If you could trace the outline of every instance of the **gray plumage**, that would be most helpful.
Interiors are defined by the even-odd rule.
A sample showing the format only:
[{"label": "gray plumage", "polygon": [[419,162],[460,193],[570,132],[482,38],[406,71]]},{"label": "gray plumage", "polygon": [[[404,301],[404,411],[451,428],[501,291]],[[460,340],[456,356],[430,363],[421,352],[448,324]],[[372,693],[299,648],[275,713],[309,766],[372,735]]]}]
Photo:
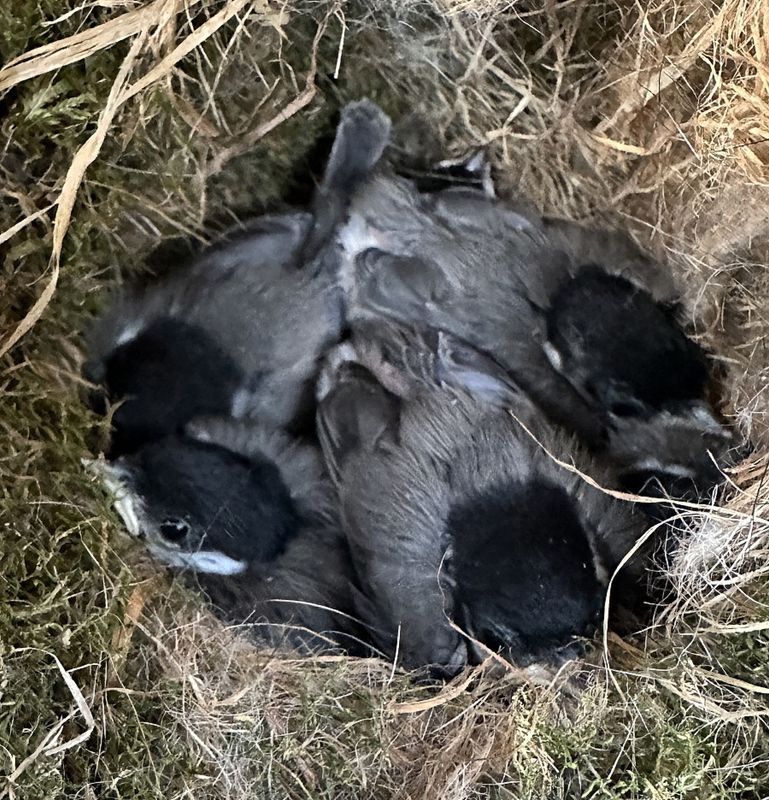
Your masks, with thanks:
[{"label": "gray plumage", "polygon": [[88,335],[86,375],[96,382],[105,384],[112,401],[126,400],[113,417],[116,432],[113,454],[130,451],[145,442],[180,429],[188,420],[203,414],[230,414],[281,427],[301,424],[301,418],[311,410],[313,382],[321,354],[338,339],[342,324],[341,297],[325,264],[335,246],[331,233],[343,218],[350,194],[381,156],[389,131],[389,120],[373,105],[364,101],[345,108],[326,172],[311,211],[262,217],[228,239],[204,252],[189,268],[142,291],[121,293]]},{"label": "gray plumage", "polygon": [[200,418],[187,426],[184,436],[168,436],[112,463],[96,462],[116,498],[115,505],[130,533],[145,540],[151,552],[163,563],[183,568],[185,576],[201,587],[226,621],[251,624],[258,635],[274,643],[285,643],[303,650],[328,649],[357,643],[359,634],[350,614],[350,565],[346,542],[340,532],[334,495],[317,451],[279,432],[249,422],[220,418]]},{"label": "gray plumage", "polygon": [[250,459],[265,454],[280,467],[281,475],[290,490],[302,522],[300,530],[289,540],[280,556],[266,566],[253,563],[242,573],[225,580],[203,573],[196,573],[199,584],[220,612],[232,622],[250,624],[258,636],[277,644],[286,644],[304,652],[317,652],[342,648],[355,653],[366,652],[362,630],[353,616],[351,589],[352,572],[347,543],[341,531],[336,497],[316,448],[293,440],[284,434],[251,424],[224,419],[199,419],[187,426],[190,435]]},{"label": "gray plumage", "polygon": [[345,107],[323,180],[309,211],[262,217],[199,256],[189,267],[140,291],[124,291],[89,332],[86,376],[105,386],[110,400],[121,401],[113,413],[112,465],[100,462],[103,478],[116,494],[116,506],[130,532],[145,539],[157,558],[192,574],[227,620],[265,623],[271,641],[284,640],[308,650],[357,639],[348,614],[350,577],[347,546],[339,531],[333,499],[317,451],[286,434],[313,413],[313,384],[322,353],[338,339],[342,326],[341,299],[330,264],[335,261],[335,228],[344,218],[350,195],[378,161],[388,140],[389,120],[373,105],[364,100]]},{"label": "gray plumage", "polygon": [[[454,675],[469,659],[468,642],[451,621],[516,662],[559,659],[558,653],[572,653],[573,639],[588,631],[600,608],[607,574],[615,568],[645,526],[626,504],[619,503],[557,465],[523,428],[521,421],[551,454],[571,460],[600,481],[602,474],[570,437],[557,433],[489,358],[444,333],[423,332],[418,346],[415,332],[377,326],[377,335],[341,347],[331,356],[319,383],[318,425],[325,456],[337,483],[343,520],[357,577],[356,608],[378,648],[410,669],[429,668],[438,675]],[[549,518],[551,492],[572,518],[568,533],[561,517]],[[501,404],[513,409],[519,421],[500,409]]]},{"label": "gray plumage", "polygon": [[694,475],[710,466],[709,449],[720,455],[728,439],[705,399],[708,374],[705,355],[683,332],[675,317],[676,291],[669,271],[643,254],[622,234],[587,229],[565,221],[544,219],[523,202],[516,208],[472,187],[420,193],[414,181],[379,173],[360,187],[351,201],[348,223],[339,232],[342,254],[338,273],[350,324],[381,318],[446,330],[496,358],[553,421],[578,433],[589,446],[607,451],[621,471],[665,471],[675,476]]}]

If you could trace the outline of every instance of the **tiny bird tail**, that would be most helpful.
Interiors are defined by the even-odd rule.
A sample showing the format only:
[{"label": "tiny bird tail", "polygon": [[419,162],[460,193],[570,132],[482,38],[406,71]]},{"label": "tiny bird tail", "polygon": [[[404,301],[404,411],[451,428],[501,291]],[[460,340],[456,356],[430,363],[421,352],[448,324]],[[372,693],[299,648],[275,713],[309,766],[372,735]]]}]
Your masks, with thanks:
[{"label": "tiny bird tail", "polygon": [[379,162],[389,141],[391,126],[390,118],[375,104],[368,100],[361,100],[347,105],[343,110],[323,179],[313,200],[314,226],[302,250],[301,262],[306,263],[315,257],[327,241],[335,227],[343,221],[353,194],[368,177]]}]

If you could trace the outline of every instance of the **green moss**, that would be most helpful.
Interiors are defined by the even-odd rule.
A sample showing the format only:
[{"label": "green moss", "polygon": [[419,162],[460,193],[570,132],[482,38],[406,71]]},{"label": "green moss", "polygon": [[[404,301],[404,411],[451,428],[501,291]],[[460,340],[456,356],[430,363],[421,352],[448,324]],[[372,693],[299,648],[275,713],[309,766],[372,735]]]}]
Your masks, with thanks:
[{"label": "green moss", "polygon": [[[195,659],[186,654],[198,610],[194,595],[161,579],[134,628],[129,612],[133,596],[150,570],[124,539],[101,491],[80,466],[98,440],[99,423],[81,403],[77,356],[81,332],[115,281],[135,272],[161,238],[210,235],[246,213],[277,207],[306,193],[315,140],[329,131],[342,102],[366,93],[398,117],[418,107],[436,119],[451,143],[469,142],[461,104],[446,101],[467,64],[448,49],[453,24],[427,5],[382,3],[345,6],[349,27],[339,80],[332,80],[342,28],[332,17],[319,51],[318,99],[205,182],[210,160],[285,105],[303,83],[317,21],[330,6],[312,3],[288,22],[285,39],[268,27],[237,35],[234,22],[180,65],[169,86],[156,86],[121,111],[99,158],[88,170],[65,242],[60,285],[42,320],[0,364],[0,429],[4,441],[0,471],[0,772],[10,776],[66,717],[58,742],[70,741],[86,729],[53,655],[67,668],[94,715],[94,728],[88,741],[59,753],[34,757],[15,782],[16,797],[29,798],[356,798],[443,796],[441,787],[462,787],[460,797],[715,798],[760,797],[768,792],[766,729],[760,718],[718,722],[650,677],[619,676],[625,698],[597,683],[569,713],[556,714],[534,689],[516,692],[507,684],[485,696],[479,687],[429,711],[394,716],[388,703],[432,696],[400,676],[352,663],[253,666],[254,653],[220,663],[226,650],[203,639]],[[127,48],[123,41],[73,65],[22,83],[3,98],[1,230],[55,199],[68,165],[91,131]],[[0,7],[0,56],[5,61],[31,47],[59,39],[123,11],[74,2],[22,1]],[[9,333],[30,307],[46,279],[52,229],[49,219],[30,224],[2,247],[2,332]],[[728,635],[692,653],[698,665],[760,684],[769,680],[765,633]],[[598,55],[622,20],[614,4],[589,4],[571,51],[573,85],[589,79]],[[523,54],[538,83],[556,85],[553,46],[540,48],[547,29],[519,28],[508,17],[500,40],[510,55]],[[658,645],[657,668],[674,664],[680,641]],[[203,109],[211,130],[192,130],[190,109]]]}]

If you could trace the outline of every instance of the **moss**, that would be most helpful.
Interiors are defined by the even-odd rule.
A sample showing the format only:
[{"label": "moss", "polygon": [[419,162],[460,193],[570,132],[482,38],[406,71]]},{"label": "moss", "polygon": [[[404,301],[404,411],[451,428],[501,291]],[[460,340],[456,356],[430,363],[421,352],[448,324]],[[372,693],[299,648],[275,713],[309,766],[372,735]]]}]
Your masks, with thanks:
[{"label": "moss", "polygon": [[[329,135],[342,102],[366,93],[398,118],[416,109],[430,116],[451,149],[490,138],[507,187],[519,180],[542,204],[569,214],[609,208],[637,163],[599,158],[574,118],[590,121],[617,100],[599,87],[606,67],[623,61],[636,20],[620,3],[580,3],[555,11],[530,4],[523,19],[499,8],[496,27],[488,15],[447,17],[434,3],[344,4],[345,25],[340,77],[333,79],[341,42],[341,16],[331,16],[318,53],[318,98],[247,152],[209,176],[212,160],[282,108],[304,84],[313,37],[330,4],[312,2],[291,15],[282,36],[272,27],[231,24],[182,62],[169,82],[156,85],[123,109],[81,188],[64,248],[60,285],[42,320],[2,362],[0,494],[0,768],[6,776],[23,769],[10,787],[18,798],[326,798],[433,797],[738,798],[767,795],[767,733],[762,714],[761,695],[701,677],[700,669],[764,686],[769,676],[765,631],[695,636],[701,621],[696,609],[637,657],[615,652],[620,693],[599,669],[576,700],[516,681],[480,679],[448,702],[383,665],[364,662],[296,662],[255,650],[212,620],[190,592],[172,582],[125,540],[104,496],[80,465],[99,439],[99,421],[83,406],[78,376],[80,334],[112,285],[135,272],[160,241],[175,237],[206,239],[242,216],[306,198],[319,165],[317,139]],[[75,152],[91,133],[128,46],[122,41],[72,65],[19,84],[2,99],[1,230],[54,201]],[[3,60],[122,14],[124,8],[25,0],[0,8],[0,56]],[[32,305],[46,279],[52,237],[50,213],[17,233],[2,247],[2,332],[9,333]],[[54,657],[68,670],[95,718],[88,740],[52,755],[32,754],[65,718],[57,743],[69,742],[87,729]],[[758,603],[746,612],[749,622],[765,619],[766,582],[761,578],[743,588]],[[426,710],[395,714],[392,706],[415,698],[435,703]],[[210,3],[174,31],[177,39],[219,6]],[[506,121],[524,90],[534,93],[525,113]],[[655,225],[654,209],[635,200],[626,207]],[[702,287],[708,273],[693,275]]]}]

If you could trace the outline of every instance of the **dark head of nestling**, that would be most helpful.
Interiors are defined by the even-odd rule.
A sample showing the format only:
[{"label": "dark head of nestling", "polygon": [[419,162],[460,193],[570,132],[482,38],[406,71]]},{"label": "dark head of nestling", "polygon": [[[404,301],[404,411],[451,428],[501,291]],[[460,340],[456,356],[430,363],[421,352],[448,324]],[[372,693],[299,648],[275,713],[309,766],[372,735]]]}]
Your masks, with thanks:
[{"label": "dark head of nestling", "polygon": [[113,465],[96,462],[116,497],[115,505],[131,534],[145,538],[153,553],[168,564],[216,574],[236,574],[255,564],[266,563],[277,557],[301,525],[299,514],[277,466],[267,458],[241,456],[216,445],[175,434],[145,445],[129,456],[121,457]]},{"label": "dark head of nestling", "polygon": [[706,399],[709,378],[707,359],[701,347],[685,335],[672,309],[655,302],[651,295],[625,278],[610,274],[593,265],[584,267],[555,293],[547,313],[547,340],[544,348],[551,363],[607,421],[610,456],[624,469],[638,471],[652,470],[678,476],[695,476],[712,464],[707,452],[721,453],[730,436],[716,419]]},{"label": "dark head of nestling", "polygon": [[171,317],[161,317],[133,336],[120,342],[101,364],[85,364],[86,378],[103,385],[109,401],[119,404],[112,417],[113,433],[109,456],[113,458],[133,452],[147,443],[169,434],[180,432],[185,424],[195,417],[230,413],[234,395],[242,380],[241,372],[233,360],[202,327]]},{"label": "dark head of nestling", "polygon": [[573,502],[563,489],[543,480],[536,480],[526,484],[500,485],[452,510],[448,520],[453,550],[452,559],[458,610],[462,624],[471,635],[490,649],[501,653],[519,666],[527,666],[533,662],[558,663],[579,654],[578,637],[589,634],[597,619],[604,594],[588,538]]}]

